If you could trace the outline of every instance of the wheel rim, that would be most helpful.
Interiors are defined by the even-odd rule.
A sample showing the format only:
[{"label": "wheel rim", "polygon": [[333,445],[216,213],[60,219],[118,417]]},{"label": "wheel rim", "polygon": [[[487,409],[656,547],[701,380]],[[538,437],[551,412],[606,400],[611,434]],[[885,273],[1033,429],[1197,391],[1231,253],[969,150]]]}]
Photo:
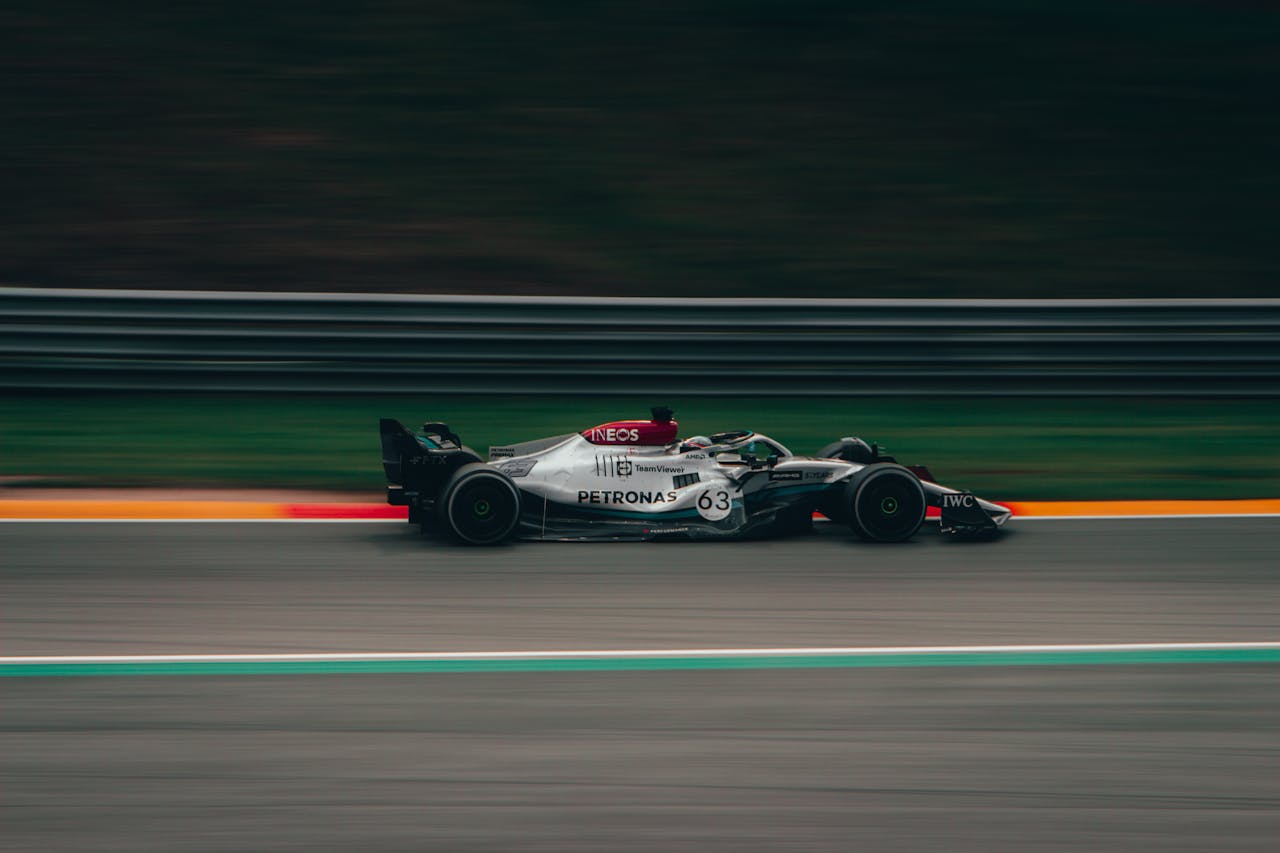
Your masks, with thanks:
[{"label": "wheel rim", "polygon": [[450,501],[450,516],[454,530],[465,541],[480,544],[497,542],[506,537],[517,523],[519,511],[518,496],[512,487],[500,478],[492,476],[475,476],[458,485]]},{"label": "wheel rim", "polygon": [[925,501],[922,489],[909,475],[888,471],[870,477],[860,489],[857,499],[857,515],[862,527],[871,538],[882,541],[901,541],[911,537],[922,523],[925,512]]}]

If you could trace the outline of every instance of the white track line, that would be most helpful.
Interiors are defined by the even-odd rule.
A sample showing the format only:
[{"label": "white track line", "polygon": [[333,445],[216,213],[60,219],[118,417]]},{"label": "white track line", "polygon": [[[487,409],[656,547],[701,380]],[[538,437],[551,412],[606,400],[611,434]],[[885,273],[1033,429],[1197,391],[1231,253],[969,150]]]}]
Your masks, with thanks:
[{"label": "white track line", "polygon": [[249,654],[224,654],[29,656],[0,657],[0,664],[186,662],[421,660],[469,660],[678,658],[711,657],[887,655],[988,653],[1123,652],[1194,650],[1280,650],[1280,641],[1257,642],[1085,644],[1044,645],[994,645],[891,647],[704,648],[698,649],[494,651],[484,652],[394,652]]}]

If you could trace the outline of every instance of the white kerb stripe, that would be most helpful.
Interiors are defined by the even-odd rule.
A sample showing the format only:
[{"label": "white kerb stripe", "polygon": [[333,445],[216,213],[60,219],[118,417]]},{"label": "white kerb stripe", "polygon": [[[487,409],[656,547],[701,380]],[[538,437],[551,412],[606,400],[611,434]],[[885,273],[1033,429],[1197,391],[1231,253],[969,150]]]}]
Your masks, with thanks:
[{"label": "white kerb stripe", "polygon": [[1280,641],[1256,642],[1023,645],[977,645],[943,646],[727,648],[620,650],[570,650],[459,652],[389,652],[252,654],[203,654],[20,656],[0,657],[0,664],[76,663],[288,661],[435,660],[466,660],[674,658],[776,656],[903,655],[921,654],[1099,652],[1202,650],[1280,650]]}]

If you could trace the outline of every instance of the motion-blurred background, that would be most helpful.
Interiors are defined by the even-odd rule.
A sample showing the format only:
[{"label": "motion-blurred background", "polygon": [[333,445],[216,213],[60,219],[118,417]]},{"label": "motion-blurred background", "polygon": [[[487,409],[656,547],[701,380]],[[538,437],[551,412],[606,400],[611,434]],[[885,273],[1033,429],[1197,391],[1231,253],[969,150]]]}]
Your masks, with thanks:
[{"label": "motion-blurred background", "polygon": [[[673,407],[686,435],[752,427],[803,453],[856,434],[989,499],[1280,498],[1280,8],[1263,0],[1087,0],[615,2],[103,2],[6,0],[0,21],[0,505],[123,487],[162,487],[162,498],[307,488],[306,501],[384,500],[376,419],[445,420],[477,450]],[[0,657],[0,702],[1,847],[7,850],[738,851],[1272,851],[1280,834],[1276,518],[1015,520],[1000,541],[962,546],[931,535],[879,549],[828,523],[802,541],[640,544],[528,543],[479,550],[423,539],[405,523],[0,523]],[[724,661],[640,672],[635,657],[544,671],[399,672],[387,656],[436,651],[836,648],[964,647],[956,665],[814,668],[801,657],[759,670]],[[257,670],[234,655],[356,654],[303,674]],[[53,677],[32,658],[116,655],[115,676]],[[1049,644],[1086,644],[1091,654],[1042,653]],[[214,655],[174,666],[142,655]]]},{"label": "motion-blurred background", "polygon": [[[19,3],[2,14],[6,223],[0,230],[0,282],[11,287],[657,297],[1015,298],[1207,298],[1275,296],[1280,263],[1279,13],[1269,4],[1244,2],[924,3],[791,2],[589,3]],[[315,383],[217,381],[210,368],[276,364],[305,357],[280,336],[269,350],[227,344],[239,332],[275,330],[252,317],[221,331],[222,349],[192,350],[206,321],[105,316],[86,302],[33,312],[4,300],[3,471],[7,483],[331,486],[377,492],[372,418],[447,418],[476,446],[576,428],[670,403],[693,432],[746,426],[769,431],[801,453],[842,434],[862,433],[1000,498],[1276,495],[1280,325],[1275,309],[1198,328],[1115,318],[1103,335],[1086,328],[1054,352],[1076,372],[1071,399],[1047,378],[1041,396],[1003,402],[999,370],[1032,362],[1030,339],[999,328],[955,383],[891,378],[907,362],[900,348],[865,359],[847,336],[846,363],[809,362],[838,375],[804,398],[766,407],[756,394],[798,388],[747,356],[768,330],[743,334],[739,352],[655,363],[619,360],[615,373],[569,397],[538,377],[449,389],[421,377],[475,367],[477,358],[431,350],[432,330],[401,328],[380,359],[414,379]],[[611,345],[602,333],[562,370],[669,342],[673,331],[654,327]],[[169,360],[165,381],[118,381],[122,369]],[[918,351],[946,366],[948,331]],[[665,375],[686,377],[666,399],[654,399]],[[1147,373],[1131,380],[1090,383],[1105,371]],[[165,330],[189,342],[164,351],[154,339]],[[930,340],[907,316],[895,332]],[[203,365],[201,374],[175,375],[178,363]],[[493,323],[490,342],[520,330]],[[858,397],[864,387],[908,398]]]},{"label": "motion-blurred background", "polygon": [[220,3],[18,3],[4,7],[5,158],[9,222],[0,234],[6,282],[50,286],[642,295],[967,297],[1274,296],[1280,265],[1280,164],[1277,160],[1280,17],[1270,4],[1247,2],[778,2],[640,2]]}]

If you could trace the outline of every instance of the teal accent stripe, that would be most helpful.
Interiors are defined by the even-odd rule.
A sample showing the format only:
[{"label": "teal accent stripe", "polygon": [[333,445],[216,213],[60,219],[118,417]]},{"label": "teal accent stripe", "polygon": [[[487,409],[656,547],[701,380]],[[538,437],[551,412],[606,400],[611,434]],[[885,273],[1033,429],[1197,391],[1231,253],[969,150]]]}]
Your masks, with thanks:
[{"label": "teal accent stripe", "polygon": [[767,487],[757,492],[752,493],[752,496],[774,496],[787,495],[805,492],[818,492],[826,490],[831,484],[827,483],[814,483],[816,484],[789,486],[777,486]]},{"label": "teal accent stripe", "polygon": [[[658,524],[665,524],[672,521],[692,519],[699,517],[698,511],[691,510],[643,512],[626,510],[617,510],[566,504],[581,513],[612,518],[625,518],[651,521]],[[570,522],[574,519],[570,516],[566,519]]]},{"label": "teal accent stripe", "polygon": [[[594,506],[571,505],[564,504],[580,512],[610,517],[635,519],[650,521],[658,525],[663,525],[674,521],[696,519],[700,518],[700,513],[695,509],[689,509],[674,511],[659,510],[654,512],[647,512],[607,509]],[[743,508],[743,501],[735,498],[731,503],[731,510]],[[570,516],[569,521],[573,520]]]},{"label": "teal accent stripe", "polygon": [[759,669],[961,667],[1098,665],[1197,664],[1227,663],[1247,664],[1280,662],[1280,648],[1032,651],[982,651],[826,654],[769,654],[665,656],[451,659],[265,660],[143,661],[98,662],[46,662],[34,657],[30,662],[0,662],[0,677],[266,675],[422,673],[475,673],[652,671]]}]

